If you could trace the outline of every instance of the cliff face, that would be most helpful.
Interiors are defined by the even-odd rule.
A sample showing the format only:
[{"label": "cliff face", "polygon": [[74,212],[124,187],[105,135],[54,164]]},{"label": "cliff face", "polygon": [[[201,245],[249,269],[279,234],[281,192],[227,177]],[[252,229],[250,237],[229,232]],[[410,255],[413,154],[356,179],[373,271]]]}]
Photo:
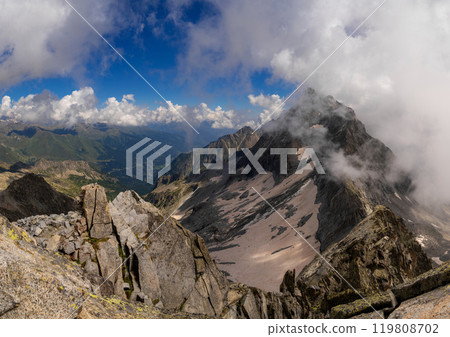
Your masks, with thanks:
[{"label": "cliff face", "polygon": [[[374,213],[358,224],[345,239],[331,246],[324,252],[324,256],[369,302],[364,301],[319,258],[314,259],[297,278],[294,271],[286,272],[279,292],[269,292],[240,283],[232,283],[227,280],[210,256],[203,239],[184,228],[173,218],[167,217],[132,191],[122,193],[111,203],[107,204],[104,189],[96,184],[83,187],[79,210],[66,215],[34,216],[12,223],[2,217],[0,224],[0,316],[7,318],[31,317],[40,318],[64,318],[68,317],[89,318],[185,318],[206,317],[239,318],[308,318],[333,317],[340,318],[370,315],[374,307],[386,316],[401,317],[408,315],[408,308],[415,308],[425,315],[437,315],[430,313],[431,302],[446,305],[436,294],[445,294],[450,277],[448,264],[431,270],[431,263],[408,231],[402,220],[383,207],[377,207]],[[421,307],[422,301],[427,301],[427,307]],[[442,316],[448,317],[449,311]]]},{"label": "cliff face", "polygon": [[[317,256],[298,276],[296,282],[297,286],[306,297],[308,303],[311,308],[326,312],[334,305],[339,298],[356,299],[361,297],[353,290],[355,289],[363,296],[377,295],[391,288],[407,281],[431,269],[431,262],[407,228],[402,219],[396,216],[388,209],[382,206],[377,206],[373,213],[362,221],[342,240],[332,245],[322,253],[323,258]],[[330,268],[329,263],[334,269]],[[344,280],[348,280],[349,284]]]},{"label": "cliff face", "polygon": [[12,224],[5,218],[0,215],[0,318],[7,318],[134,318],[154,318],[173,317],[165,313],[140,303],[132,302],[115,297],[107,296],[98,288],[99,284],[92,280],[84,268],[69,259],[64,255],[53,253],[41,248],[29,234],[16,225]]},{"label": "cliff face", "polygon": [[123,257],[127,259],[124,267],[124,273],[132,289],[130,298],[142,300],[146,303],[153,303],[166,308],[177,309],[193,313],[202,313],[213,316],[219,315],[224,307],[224,301],[229,285],[224,276],[218,269],[207,250],[203,239],[185,229],[173,218],[165,216],[154,206],[140,198],[135,192],[129,191],[120,194],[110,205],[114,227],[119,239]]}]

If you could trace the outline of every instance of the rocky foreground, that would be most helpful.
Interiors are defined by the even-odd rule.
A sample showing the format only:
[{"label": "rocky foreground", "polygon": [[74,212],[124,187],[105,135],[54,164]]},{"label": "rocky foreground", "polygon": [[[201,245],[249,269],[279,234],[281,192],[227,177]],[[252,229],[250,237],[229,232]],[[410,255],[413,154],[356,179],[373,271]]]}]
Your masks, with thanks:
[{"label": "rocky foreground", "polygon": [[[75,211],[59,215],[38,215],[12,222],[0,217],[0,317],[5,318],[198,318],[206,317],[225,318],[359,318],[369,317],[412,318],[450,318],[450,263],[431,269],[431,262],[409,232],[402,220],[385,207],[378,207],[343,239],[330,247],[324,253],[325,258],[368,300],[368,304],[320,258],[315,258],[297,277],[293,271],[286,272],[279,292],[268,292],[242,284],[229,282],[211,257],[202,238],[185,229],[173,218],[168,218],[152,205],[131,191],[123,192],[108,204],[103,187],[93,184],[84,187]],[[379,311],[375,314],[372,307]]]}]

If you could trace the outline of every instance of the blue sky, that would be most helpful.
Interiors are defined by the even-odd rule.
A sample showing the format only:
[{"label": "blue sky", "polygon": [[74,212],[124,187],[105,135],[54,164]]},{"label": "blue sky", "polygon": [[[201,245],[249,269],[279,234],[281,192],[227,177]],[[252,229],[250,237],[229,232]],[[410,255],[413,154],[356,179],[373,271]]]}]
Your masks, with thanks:
[{"label": "blue sky", "polygon": [[[189,47],[185,28],[206,21],[213,21],[220,17],[220,10],[210,2],[192,1],[183,6],[175,6],[169,2],[150,3],[146,5],[134,5],[130,2],[127,9],[117,21],[127,21],[127,15],[133,15],[135,22],[124,24],[121,29],[105,32],[104,37],[167,99],[176,104],[194,106],[203,102],[214,108],[218,105],[225,109],[232,109],[241,114],[246,114],[246,119],[257,118],[259,111],[249,103],[248,94],[277,94],[283,97],[295,88],[293,84],[271,79],[272,75],[268,69],[263,68],[241,75],[242,68],[228,69],[227,74],[216,77],[201,78],[201,73],[195,74],[195,78],[186,76],[183,56]],[[137,105],[144,105],[154,108],[164,104],[163,100],[122,60],[114,52],[99,36],[90,30],[83,38],[96,40],[96,47],[89,50],[90,55],[84,58],[82,64],[76,66],[81,69],[64,74],[53,74],[14,83],[4,88],[0,94],[10,96],[13,101],[17,101],[20,97],[49,90],[60,98],[80,88],[88,86],[93,88],[100,106],[110,97],[116,97],[119,101],[124,94],[133,94]],[[73,0],[72,4],[87,19],[103,14],[84,11],[79,1]],[[79,20],[79,24],[88,26],[76,15],[72,20]],[[70,41],[72,31],[67,31],[65,38]],[[177,19],[170,19],[175,15]]]},{"label": "blue sky", "polygon": [[[204,124],[223,130],[249,125],[255,127],[279,115],[271,113],[299,84],[308,79],[300,91],[310,87],[325,95],[331,95],[353,109],[370,134],[382,141],[392,149],[406,169],[415,168],[418,188],[424,197],[434,201],[436,194],[450,200],[448,167],[450,162],[447,156],[435,155],[448,152],[450,140],[450,115],[448,111],[448,89],[450,85],[450,4],[448,0],[418,1],[403,0],[387,1],[380,7],[382,0],[285,0],[281,1],[255,0],[251,1],[233,0],[68,0],[171,102],[169,107],[128,68],[63,0],[0,0],[0,120],[7,119],[46,123],[106,122],[112,125],[133,125],[182,123],[174,109],[197,125]],[[298,102],[298,95],[293,95],[285,108]],[[352,36],[348,34],[362,23],[361,30]]]}]

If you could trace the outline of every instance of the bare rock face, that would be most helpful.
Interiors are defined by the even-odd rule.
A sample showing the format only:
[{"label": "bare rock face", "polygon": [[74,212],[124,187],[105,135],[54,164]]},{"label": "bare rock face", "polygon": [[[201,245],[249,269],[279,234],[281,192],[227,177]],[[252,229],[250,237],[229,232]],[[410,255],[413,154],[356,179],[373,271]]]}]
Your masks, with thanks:
[{"label": "bare rock face", "polygon": [[14,299],[14,298],[5,292],[0,289],[0,316],[1,316],[5,313],[15,308],[18,304]]},{"label": "bare rock face", "polygon": [[125,299],[125,295],[122,276],[122,260],[118,252],[118,242],[114,236],[110,236],[100,241],[97,244],[96,254],[98,262],[100,268],[100,272],[104,279],[112,283],[114,287],[114,294]]},{"label": "bare rock face", "polygon": [[135,192],[129,191],[119,194],[110,206],[114,226],[119,236],[122,249],[125,254],[130,257],[126,265],[128,274],[133,288],[131,297],[171,309],[179,309],[192,313],[202,313],[213,316],[218,316],[223,310],[225,297],[228,290],[228,283],[211,258],[202,239],[183,228],[174,218],[165,218],[161,212],[152,205],[139,197]]},{"label": "bare rock face", "polygon": [[[115,295],[125,299],[124,288],[122,274],[122,259],[119,253],[119,246],[118,242],[113,234],[112,223],[109,206],[104,188],[96,184],[91,184],[83,187],[81,196],[83,212],[85,216],[91,244],[95,250],[96,258],[99,267],[100,275],[104,278],[105,282],[111,282],[113,286]],[[95,273],[96,269],[92,263],[89,263],[90,270]],[[87,251],[90,251],[88,246]]]},{"label": "bare rock face", "polygon": [[87,222],[87,226],[91,237],[97,239],[102,239],[112,234],[112,226],[108,203],[104,188],[96,184],[90,184],[82,188],[82,195],[81,197],[83,201],[82,208]]},{"label": "bare rock face", "polygon": [[83,187],[81,197],[81,211],[72,211],[67,214],[52,214],[48,216],[42,215],[34,216],[18,220],[15,224],[26,231],[34,238],[39,246],[53,253],[59,252],[64,254],[72,260],[80,263],[90,276],[94,284],[98,284],[107,296],[113,294],[121,298],[125,298],[124,286],[122,276],[122,259],[119,253],[119,243],[113,234],[110,213],[104,188],[96,184],[92,184]]},{"label": "bare rock face", "polygon": [[429,292],[423,294],[405,301],[389,316],[389,318],[396,319],[402,318],[405,319],[448,319],[450,316],[450,285],[446,285]]},{"label": "bare rock face", "polygon": [[[309,313],[310,317],[325,317],[331,313],[331,317],[340,318],[355,315],[366,307],[371,309],[370,305],[361,299],[360,294],[369,299],[369,303],[375,307],[386,307],[386,303],[390,304],[392,299],[385,292],[390,289],[394,291],[396,287],[431,269],[431,262],[413,236],[408,230],[402,219],[398,217],[387,208],[382,206],[377,206],[372,214],[359,223],[345,238],[329,247],[323,254],[323,258],[318,256],[307,266],[302,270],[296,280],[295,288],[292,279],[292,272],[287,272],[279,290],[293,294],[300,294],[302,305],[310,308]],[[354,301],[360,301],[350,305],[346,304]],[[327,262],[331,264],[336,271],[333,270]]]},{"label": "bare rock face", "polygon": [[157,308],[153,308],[140,303],[114,297],[104,297],[96,284],[92,283],[81,266],[67,258],[67,256],[52,253],[41,248],[29,234],[0,215],[0,318],[10,319],[27,318],[51,319],[59,318],[63,319],[72,318],[86,319],[91,318],[127,319],[136,318],[204,318],[204,316],[195,316],[187,314],[160,312]]},{"label": "bare rock face", "polygon": [[240,283],[234,283],[230,285],[230,290],[227,295],[227,305],[220,317],[225,318],[264,319],[281,319],[306,318],[307,313],[301,302],[300,298],[289,293],[279,293],[267,292],[257,288],[248,286]]},{"label": "bare rock face", "polygon": [[[362,221],[341,241],[331,246],[324,252],[323,257],[340,272],[342,276],[353,281],[352,286],[367,293],[383,291],[425,272],[432,268],[431,262],[405,225],[404,221],[387,208],[382,206],[377,206],[374,212]],[[335,277],[335,273],[329,268],[322,258],[317,257],[299,274],[299,279],[307,280],[306,285],[323,285],[324,290],[330,292],[339,292],[350,288],[345,282]]]},{"label": "bare rock face", "polygon": [[306,316],[300,300],[295,295],[266,292],[243,284],[230,284],[210,256],[203,239],[184,228],[173,218],[164,217],[157,208],[140,198],[135,192],[129,191],[119,194],[110,206],[113,223],[120,240],[122,250],[127,257],[126,272],[132,291],[131,298],[168,309],[175,309],[190,313],[200,313],[215,317],[228,318],[300,318]]}]

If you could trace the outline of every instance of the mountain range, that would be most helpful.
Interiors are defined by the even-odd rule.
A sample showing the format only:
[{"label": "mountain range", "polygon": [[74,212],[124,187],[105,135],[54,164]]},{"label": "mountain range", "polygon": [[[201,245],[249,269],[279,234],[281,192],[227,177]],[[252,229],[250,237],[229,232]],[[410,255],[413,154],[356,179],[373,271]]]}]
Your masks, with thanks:
[{"label": "mountain range", "polygon": [[[151,188],[151,185],[126,176],[126,163],[125,150],[146,137],[172,147],[168,152],[174,159],[179,154],[208,141],[213,137],[209,129],[203,126],[201,136],[195,137],[191,136],[192,130],[188,130],[177,125],[146,127],[139,127],[111,126],[99,123],[93,125],[85,124],[76,124],[71,126],[63,125],[38,125],[5,120],[0,122],[0,170],[8,169],[12,165],[19,162],[31,165],[42,159],[50,161],[86,161],[93,169],[117,179],[121,183],[141,193],[148,193]],[[155,166],[164,166],[164,159],[155,162]]]},{"label": "mountain range", "polygon": [[[407,173],[397,169],[395,154],[383,143],[370,135],[353,110],[330,96],[323,96],[309,88],[294,107],[256,132],[247,127],[209,143],[206,147],[225,149],[223,169],[208,170],[203,164],[217,162],[214,155],[203,156],[200,174],[193,174],[193,152],[180,153],[173,161],[170,172],[159,179],[155,189],[147,186],[138,191],[124,190],[133,188],[121,175],[109,176],[122,160],[116,156],[144,135],[94,126],[77,126],[71,129],[50,129],[39,126],[14,126],[7,123],[1,135],[3,170],[5,189],[0,195],[1,224],[0,229],[0,259],[6,270],[0,271],[0,314],[6,318],[25,317],[132,318],[136,317],[299,318],[450,318],[449,286],[450,282],[450,226],[446,208],[431,209],[414,200],[414,182]],[[282,159],[268,150],[262,151],[258,161],[266,174],[261,174],[247,154],[273,148],[290,148],[296,151],[287,157],[286,173],[281,170]],[[185,141],[172,135],[154,133],[150,138],[164,137],[167,144]],[[236,174],[229,171],[228,164],[234,160],[227,155],[229,148],[236,149]],[[302,158],[312,148],[325,172],[321,173],[314,158]],[[43,305],[36,300],[43,294],[49,300]],[[73,175],[80,178],[68,188],[63,186],[74,181]],[[35,149],[37,138],[44,145]]]},{"label": "mountain range", "polygon": [[324,98],[311,89],[304,94],[300,103],[286,114],[257,133],[248,128],[239,131],[234,137],[222,138],[225,143],[212,143],[212,145],[226,148],[239,146],[243,134],[247,135],[245,142],[253,154],[260,148],[291,148],[302,149],[313,147],[327,174],[323,175],[306,170],[301,174],[293,174],[298,167],[300,155],[288,157],[287,174],[280,174],[280,159],[266,151],[259,160],[268,173],[260,176],[254,169],[247,175],[239,174],[250,162],[238,151],[236,176],[228,174],[226,169],[221,171],[205,170],[199,175],[186,175],[177,168],[190,166],[190,156],[179,157],[185,164],[178,163],[172,176],[181,176],[173,181],[162,180],[146,199],[171,211],[175,199],[160,191],[192,190],[195,186],[195,192],[181,196],[184,200],[175,215],[185,227],[201,235],[221,268],[232,280],[246,283],[269,290],[276,290],[286,269],[296,269],[299,273],[316,255],[311,247],[323,252],[331,245],[346,237],[357,224],[372,213],[378,205],[386,206],[403,219],[424,249],[437,264],[449,259],[450,242],[448,216],[443,211],[436,213],[417,203],[412,196],[414,186],[406,173],[396,173],[394,168],[395,156],[382,142],[370,136],[351,108],[345,106],[329,96]]}]

